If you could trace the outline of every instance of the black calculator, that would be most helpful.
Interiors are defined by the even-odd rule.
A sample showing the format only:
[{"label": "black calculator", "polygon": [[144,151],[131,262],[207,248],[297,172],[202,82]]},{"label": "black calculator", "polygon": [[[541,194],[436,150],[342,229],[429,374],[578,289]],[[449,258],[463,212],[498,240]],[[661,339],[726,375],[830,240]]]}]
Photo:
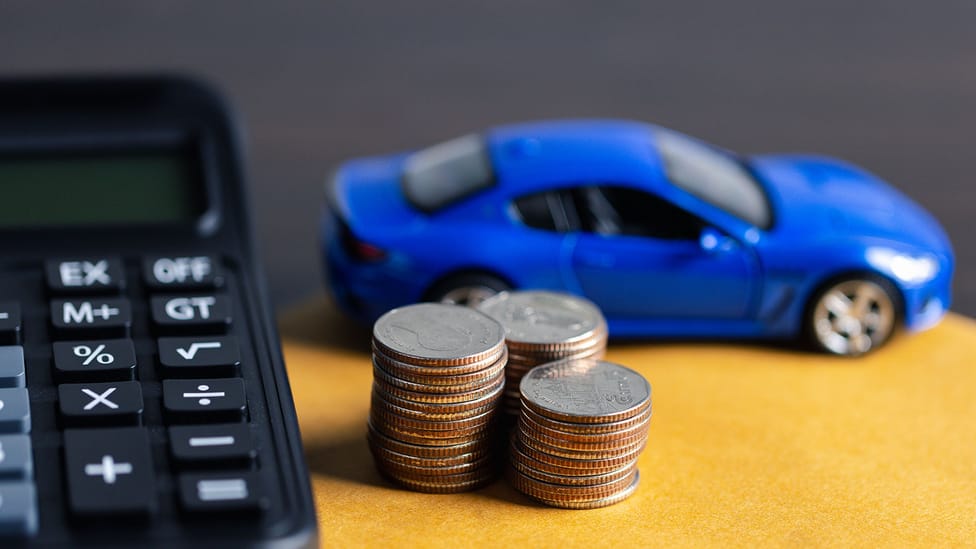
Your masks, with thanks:
[{"label": "black calculator", "polygon": [[0,81],[0,547],[183,547],[308,546],[317,543],[314,509],[293,403],[260,270],[253,246],[236,129],[221,99],[200,83],[177,77],[98,77]]}]

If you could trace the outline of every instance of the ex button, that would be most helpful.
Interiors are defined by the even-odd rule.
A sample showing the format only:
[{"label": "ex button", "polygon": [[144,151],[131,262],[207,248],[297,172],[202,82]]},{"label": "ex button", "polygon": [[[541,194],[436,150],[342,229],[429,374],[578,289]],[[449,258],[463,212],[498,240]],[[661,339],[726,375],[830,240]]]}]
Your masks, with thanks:
[{"label": "ex button", "polygon": [[221,287],[223,283],[223,275],[220,266],[214,256],[197,256],[153,257],[146,259],[143,264],[145,279],[148,286],[156,290],[177,289],[209,289]]},{"label": "ex button", "polygon": [[96,293],[117,292],[124,287],[124,274],[121,259],[106,257],[102,258],[87,258],[46,261],[45,270],[48,286],[54,293]]},{"label": "ex button", "polygon": [[151,298],[151,313],[154,324],[161,328],[178,330],[182,329],[196,332],[203,331],[225,331],[232,321],[230,300],[226,296],[218,295],[195,295],[193,296],[157,296]]}]

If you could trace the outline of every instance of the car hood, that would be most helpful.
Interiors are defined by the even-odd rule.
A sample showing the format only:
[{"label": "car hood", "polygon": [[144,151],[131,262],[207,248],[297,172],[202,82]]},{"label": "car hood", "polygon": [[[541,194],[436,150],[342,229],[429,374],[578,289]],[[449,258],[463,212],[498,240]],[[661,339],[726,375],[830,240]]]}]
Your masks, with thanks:
[{"label": "car hood", "polygon": [[826,233],[841,236],[854,236],[884,239],[903,243],[916,248],[938,253],[948,253],[950,249],[949,241],[943,229],[935,218],[907,196],[875,176],[855,166],[830,158],[811,156],[783,155],[752,156],[750,163],[757,176],[767,186],[775,215],[774,232],[793,238],[821,237]]}]

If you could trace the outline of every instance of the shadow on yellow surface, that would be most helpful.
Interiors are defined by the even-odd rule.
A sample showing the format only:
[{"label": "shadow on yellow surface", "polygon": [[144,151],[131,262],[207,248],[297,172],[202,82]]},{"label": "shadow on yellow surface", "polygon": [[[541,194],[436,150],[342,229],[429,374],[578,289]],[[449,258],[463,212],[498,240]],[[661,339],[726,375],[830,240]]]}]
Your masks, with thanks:
[{"label": "shadow on yellow surface", "polygon": [[641,484],[635,496],[615,506],[591,511],[565,511],[537,505],[500,480],[481,490],[457,495],[425,495],[394,488],[377,475],[364,437],[370,390],[369,331],[339,316],[323,299],[283,315],[281,323],[284,350],[313,478],[323,546],[497,546],[566,547],[748,545],[832,546],[897,545],[971,545],[976,540],[976,322],[953,314],[931,332],[897,337],[884,349],[866,358],[851,360],[799,352],[788,347],[701,343],[631,343],[611,346],[607,358],[641,371],[653,385],[654,412],[648,447],[640,459]]}]

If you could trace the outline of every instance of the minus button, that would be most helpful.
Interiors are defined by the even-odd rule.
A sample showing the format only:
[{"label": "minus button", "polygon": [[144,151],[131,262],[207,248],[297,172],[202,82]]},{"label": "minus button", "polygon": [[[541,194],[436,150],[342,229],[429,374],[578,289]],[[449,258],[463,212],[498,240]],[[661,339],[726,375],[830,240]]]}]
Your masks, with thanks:
[{"label": "minus button", "polygon": [[196,467],[223,467],[229,462],[235,462],[239,465],[246,466],[256,458],[257,447],[248,424],[212,424],[214,425],[173,426],[169,429],[171,453],[176,460],[184,465]]}]

